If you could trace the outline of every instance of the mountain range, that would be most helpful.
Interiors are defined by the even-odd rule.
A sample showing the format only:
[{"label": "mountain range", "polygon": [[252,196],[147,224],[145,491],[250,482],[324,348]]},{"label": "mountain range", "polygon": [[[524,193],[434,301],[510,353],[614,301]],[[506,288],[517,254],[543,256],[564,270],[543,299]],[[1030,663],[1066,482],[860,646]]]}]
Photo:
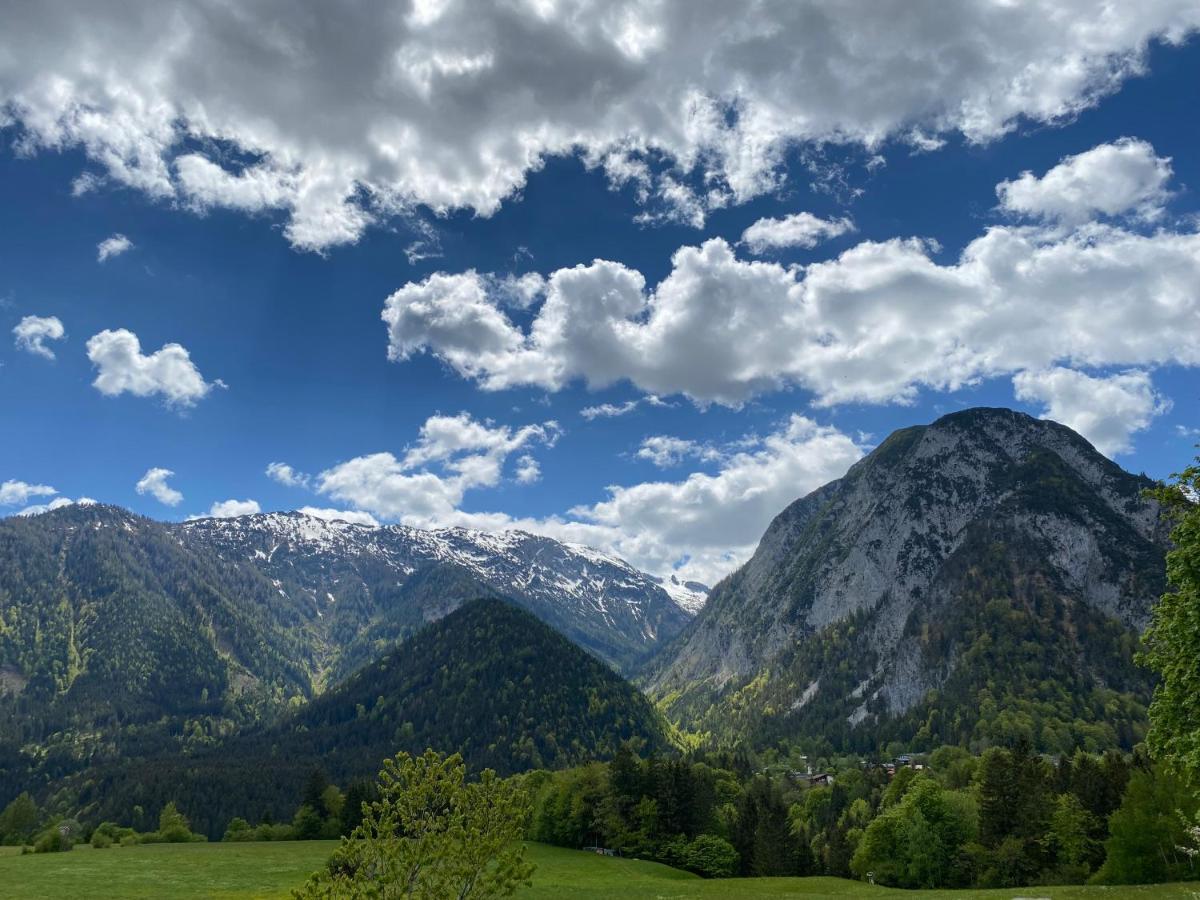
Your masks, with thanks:
[{"label": "mountain range", "polygon": [[[598,551],[525,533],[366,526],[290,512],[162,524],[107,505],[75,505],[31,517],[0,520],[0,802],[26,788],[46,793],[70,783],[73,795],[104,806],[96,785],[119,786],[124,798],[154,771],[158,786],[182,783],[179,765],[208,771],[204,796],[216,796],[222,766],[267,766],[290,785],[302,760],[356,776],[377,756],[425,744],[469,753],[473,763],[511,771],[606,756],[627,738],[648,749],[666,749],[679,731],[701,746],[762,747],[792,741],[819,753],[986,746],[1021,739],[1050,752],[1133,746],[1143,735],[1152,682],[1133,659],[1152,604],[1162,591],[1167,534],[1144,477],[1128,474],[1065,426],[1004,409],[970,409],[894,433],[840,478],[796,500],[774,518],[750,561],[712,588],[660,580]],[[633,678],[658,709],[622,677]]]},{"label": "mountain range", "polygon": [[[89,503],[0,521],[0,778],[10,783],[45,781],[104,759],[204,745],[243,727],[259,725],[323,692],[465,602],[483,597],[506,597],[615,668],[626,669],[684,626],[691,616],[656,579],[598,551],[519,532],[494,534],[456,529],[429,531],[400,527],[371,527],[289,513],[167,524],[143,518],[117,507]],[[674,582],[675,595],[695,603],[699,593]]]}]

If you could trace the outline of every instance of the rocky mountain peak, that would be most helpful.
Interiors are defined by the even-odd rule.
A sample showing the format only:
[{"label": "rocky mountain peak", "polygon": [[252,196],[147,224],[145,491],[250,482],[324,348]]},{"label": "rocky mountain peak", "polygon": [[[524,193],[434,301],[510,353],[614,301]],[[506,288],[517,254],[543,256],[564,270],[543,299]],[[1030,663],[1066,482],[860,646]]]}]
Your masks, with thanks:
[{"label": "rocky mountain peak", "polygon": [[1035,577],[1039,591],[1060,599],[1074,610],[1136,632],[1147,622],[1149,606],[1160,590],[1164,536],[1155,504],[1141,496],[1149,481],[1125,472],[1067,427],[1010,410],[978,408],[949,414],[930,424],[896,431],[843,476],[791,504],[771,523],[751,561],[715,587],[706,606],[649,675],[652,691],[676,697],[682,719],[690,715],[688,695],[706,697],[695,709],[750,682],[791,667],[793,698],[785,691],[773,701],[800,709],[830,684],[818,664],[798,663],[834,635],[855,634],[842,651],[854,654],[858,696],[841,698],[840,707],[861,722],[873,704],[896,716],[914,707],[953,673],[961,647],[948,646],[949,658],[936,659],[912,635],[922,622],[982,599],[976,595],[981,572],[989,575],[987,590],[1013,600],[1017,581]]}]

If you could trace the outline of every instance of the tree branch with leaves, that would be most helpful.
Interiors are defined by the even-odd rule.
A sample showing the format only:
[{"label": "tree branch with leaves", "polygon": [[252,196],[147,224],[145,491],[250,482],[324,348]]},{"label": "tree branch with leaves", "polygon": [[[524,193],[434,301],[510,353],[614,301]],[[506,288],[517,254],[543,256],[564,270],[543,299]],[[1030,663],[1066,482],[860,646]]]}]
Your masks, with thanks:
[{"label": "tree branch with leaves", "polygon": [[499,779],[493,770],[485,770],[476,782],[467,782],[465,766],[459,754],[445,757],[429,749],[417,758],[403,752],[385,762],[379,777],[379,800],[362,804],[363,820],[342,843],[325,869],[313,875],[303,888],[293,893],[297,900],[344,898],[414,898],[418,900],[477,900],[510,896],[520,886],[529,884],[535,866],[527,861],[521,839],[530,811],[529,797],[516,783]]}]

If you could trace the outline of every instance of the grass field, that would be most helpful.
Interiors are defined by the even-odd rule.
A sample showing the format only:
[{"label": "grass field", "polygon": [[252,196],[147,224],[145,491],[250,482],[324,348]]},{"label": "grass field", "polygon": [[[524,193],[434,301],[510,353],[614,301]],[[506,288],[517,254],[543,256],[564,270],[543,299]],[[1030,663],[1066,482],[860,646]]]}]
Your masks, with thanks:
[{"label": "grass field", "polygon": [[[218,898],[284,898],[330,855],[334,842],[283,842],[279,843],[152,845],[102,850],[80,847],[68,853],[18,856],[11,847],[0,850],[0,900],[45,900],[63,898],[115,900]],[[879,888],[834,878],[785,878],[706,881],[686,873],[653,863],[604,857],[531,843],[529,853],[538,866],[532,887],[517,895],[526,900],[607,900],[615,897],[624,900],[730,900],[746,898],[952,898],[958,900],[981,898],[1049,898],[1053,900],[1100,900],[1180,898],[1200,900],[1200,884],[1102,888],[1089,887],[1029,888],[1014,890],[910,892]]]}]

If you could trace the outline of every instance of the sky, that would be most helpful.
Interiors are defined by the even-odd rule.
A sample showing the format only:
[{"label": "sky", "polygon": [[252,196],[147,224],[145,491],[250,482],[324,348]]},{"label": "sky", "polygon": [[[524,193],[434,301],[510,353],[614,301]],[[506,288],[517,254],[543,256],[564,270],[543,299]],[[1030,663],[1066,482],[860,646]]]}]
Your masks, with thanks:
[{"label": "sky", "polygon": [[973,2],[640,2],[374,3],[262,2],[249,11],[228,4],[101,0],[0,6],[0,514],[30,513],[86,498],[121,505],[160,520],[294,509],[365,522],[528,530],[599,547],[653,573],[713,583],[747,558],[771,518],[796,498],[837,477],[891,432],[971,405],[1007,406],[1068,424],[1127,469],[1162,479],[1188,463],[1200,438],[1200,114],[1200,8],[1195,3]]}]

